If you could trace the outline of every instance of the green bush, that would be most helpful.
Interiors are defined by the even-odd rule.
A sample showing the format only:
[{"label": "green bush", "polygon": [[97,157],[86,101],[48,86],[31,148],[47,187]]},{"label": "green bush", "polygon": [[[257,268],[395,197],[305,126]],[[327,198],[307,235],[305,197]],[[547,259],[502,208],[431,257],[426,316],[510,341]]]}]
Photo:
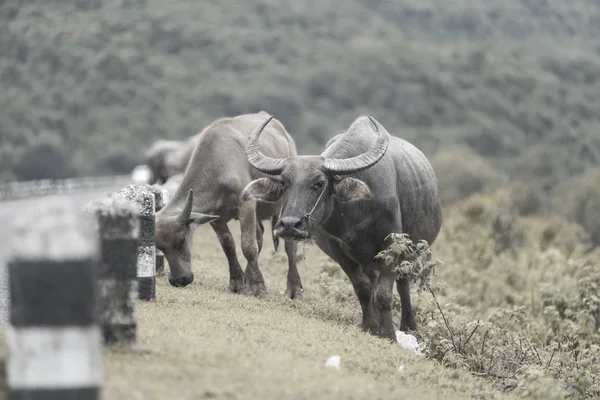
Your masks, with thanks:
[{"label": "green bush", "polygon": [[[460,258],[452,260],[451,266],[445,264],[439,269],[453,268],[452,272],[444,270],[444,275],[459,274],[460,278],[453,283],[440,282],[429,274],[435,271],[437,262],[423,262],[434,257],[426,242],[413,243],[406,235],[392,235],[393,243],[378,256],[399,274],[419,282],[415,304],[418,323],[421,328],[417,333],[427,356],[451,368],[463,368],[495,382],[506,391],[516,390],[522,397],[539,399],[554,398],[588,399],[600,396],[600,298],[598,294],[600,279],[597,255],[568,260],[560,251],[553,249],[543,253],[531,248],[518,250],[522,258],[514,255],[502,260],[506,269],[513,269],[514,279],[505,282],[492,265],[479,271],[473,266],[480,261],[468,245]],[[449,293],[471,289],[484,282],[490,285],[485,294],[488,302],[495,302],[495,307],[486,307],[484,312],[458,297],[448,297]],[[521,296],[507,297],[500,288],[511,284]],[[532,300],[530,290],[535,287],[539,292]],[[396,317],[400,317],[401,309],[396,301]],[[545,274],[557,281],[550,285]],[[459,245],[461,241],[452,236],[451,241]],[[571,280],[562,279],[563,275],[569,275]],[[467,274],[472,267],[474,273]],[[516,264],[511,267],[507,262]]]},{"label": "green bush", "polygon": [[564,253],[567,257],[582,255],[590,251],[593,247],[589,233],[580,225],[560,217],[553,217],[541,224],[542,228],[539,234],[539,248],[544,251],[554,248],[558,249]]},{"label": "green bush", "polygon": [[593,242],[600,246],[600,169],[594,169],[563,185],[557,190],[558,194],[558,203],[556,206],[557,211],[584,227],[589,233]]},{"label": "green bush", "polygon": [[441,201],[444,206],[449,206],[476,193],[491,191],[500,187],[506,183],[506,179],[501,172],[496,170],[484,159],[465,148],[459,148],[455,147],[441,150],[432,157],[431,162],[437,178],[440,194]]},{"label": "green bush", "polygon": [[50,132],[42,132],[36,140],[34,144],[26,149],[15,166],[15,175],[20,180],[47,179],[62,179],[73,175],[67,151],[61,142],[60,137]]},{"label": "green bush", "polygon": [[548,202],[547,199],[548,195],[543,190],[541,186],[534,181],[525,182],[523,181],[512,183],[510,190],[510,195],[512,204],[520,215],[527,216],[540,213],[545,210]]}]

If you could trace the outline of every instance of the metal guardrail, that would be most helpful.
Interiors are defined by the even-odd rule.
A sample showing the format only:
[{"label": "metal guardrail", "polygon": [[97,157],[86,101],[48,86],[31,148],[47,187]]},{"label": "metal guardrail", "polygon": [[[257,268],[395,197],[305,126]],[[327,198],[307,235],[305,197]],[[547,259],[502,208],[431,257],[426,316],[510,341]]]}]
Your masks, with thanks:
[{"label": "metal guardrail", "polygon": [[125,186],[133,182],[131,175],[118,175],[116,176],[81,177],[58,180],[43,179],[45,180],[22,181],[8,182],[0,183],[0,201],[5,200],[20,199],[30,197],[50,195],[63,195],[85,190],[96,189],[120,185]]}]

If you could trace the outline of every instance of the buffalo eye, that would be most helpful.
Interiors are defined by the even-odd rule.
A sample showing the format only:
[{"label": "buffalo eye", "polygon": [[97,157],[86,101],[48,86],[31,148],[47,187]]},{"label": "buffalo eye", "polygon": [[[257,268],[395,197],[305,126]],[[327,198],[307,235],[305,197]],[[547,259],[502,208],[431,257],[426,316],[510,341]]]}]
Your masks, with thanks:
[{"label": "buffalo eye", "polygon": [[319,181],[315,183],[314,183],[312,187],[312,191],[313,190],[317,191],[322,189],[324,185],[325,182],[323,181]]},{"label": "buffalo eye", "polygon": [[279,178],[270,178],[271,182],[275,183],[274,184],[273,189],[284,189],[286,185],[285,181],[283,179]]}]

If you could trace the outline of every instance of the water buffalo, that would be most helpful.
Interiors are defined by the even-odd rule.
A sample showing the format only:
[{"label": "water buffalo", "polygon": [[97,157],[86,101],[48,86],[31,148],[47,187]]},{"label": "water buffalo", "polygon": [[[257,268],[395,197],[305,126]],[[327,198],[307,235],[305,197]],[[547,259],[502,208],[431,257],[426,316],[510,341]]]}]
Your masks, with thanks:
[{"label": "water buffalo", "polygon": [[[170,285],[183,287],[191,283],[194,279],[190,263],[194,228],[200,224],[210,223],[216,234],[229,263],[230,279],[229,290],[236,293],[246,291],[259,297],[267,294],[265,283],[257,262],[262,245],[264,227],[261,221],[269,218],[274,224],[283,202],[242,202],[240,196],[244,187],[253,180],[266,176],[251,166],[245,155],[245,145],[248,135],[268,114],[261,112],[218,119],[201,132],[189,164],[177,189],[170,200],[156,215],[156,246],[164,253],[170,267]],[[265,129],[264,139],[260,141],[260,150],[274,157],[292,157],[297,155],[294,141],[279,121],[275,120],[269,129]],[[285,241],[288,264],[287,296],[293,299],[301,297],[302,287],[296,264],[297,242]],[[234,239],[226,224],[232,219],[239,219],[241,230],[241,247],[248,264],[244,273],[237,259]],[[276,248],[279,240],[274,237]]]},{"label": "water buffalo", "polygon": [[165,166],[169,178],[179,174],[184,173],[194,150],[200,138],[200,133],[199,133],[190,137],[184,141],[175,149],[165,155]]},{"label": "water buffalo", "polygon": [[[284,201],[282,211],[274,229],[274,234],[282,239],[299,241],[313,239],[322,250],[339,264],[349,278],[362,307],[363,318],[360,326],[365,330],[381,337],[396,339],[392,320],[393,286],[396,279],[395,273],[374,256],[390,244],[386,237],[392,232],[408,234],[414,242],[423,239],[433,244],[441,228],[442,218],[436,177],[430,164],[422,152],[407,141],[390,135],[374,117],[361,116],[355,120],[346,132],[333,138],[323,153],[317,156],[272,157],[263,153],[257,144],[260,136],[273,117],[267,117],[251,134],[246,145],[247,158],[256,169],[271,176],[257,179],[247,185],[241,195],[244,200]],[[416,330],[410,298],[409,280],[400,279],[396,282],[402,305],[401,330]]]},{"label": "water buffalo", "polygon": [[147,150],[145,156],[146,164],[153,170],[154,178],[151,184],[164,184],[170,177],[184,173],[187,166],[198,141],[200,137],[200,133],[190,137],[184,141],[176,140],[157,140]]},{"label": "water buffalo", "polygon": [[173,195],[175,193],[183,178],[183,173],[177,174],[168,178],[166,182],[161,185],[157,185],[162,194],[163,200],[163,204],[167,204]]},{"label": "water buffalo", "polygon": [[161,140],[163,139],[155,141],[146,151],[145,156],[145,163],[149,166],[153,173],[153,177],[150,184],[158,183],[159,184],[163,184],[172,175],[167,171],[166,158],[168,154],[178,149],[183,143],[182,141],[174,140]]}]

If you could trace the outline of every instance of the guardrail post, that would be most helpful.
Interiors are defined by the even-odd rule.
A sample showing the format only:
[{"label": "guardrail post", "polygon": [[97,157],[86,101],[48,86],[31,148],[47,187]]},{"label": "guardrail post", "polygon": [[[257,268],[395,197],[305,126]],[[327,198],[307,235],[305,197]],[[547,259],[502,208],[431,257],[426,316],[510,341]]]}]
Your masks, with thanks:
[{"label": "guardrail post", "polygon": [[114,195],[87,204],[84,208],[86,212],[94,214],[97,220],[100,239],[101,257],[98,269],[98,282],[100,298],[100,318],[103,333],[104,343],[111,344],[120,341],[135,341],[137,324],[136,319],[136,303],[138,296],[137,265],[138,253],[138,242],[140,226],[137,207],[128,200]]},{"label": "guardrail post", "polygon": [[85,218],[66,197],[49,200],[14,220],[10,247],[12,252],[8,265],[10,297],[10,324],[6,329],[8,349],[7,376],[10,399],[99,399],[102,381],[102,347],[100,329],[98,322],[96,271],[99,254],[98,238],[93,229],[93,221]]},{"label": "guardrail post", "polygon": [[140,227],[138,245],[137,274],[139,289],[139,299],[144,300],[153,300],[156,296],[156,267],[155,236],[154,195],[147,190],[135,185],[129,185],[115,193],[117,195],[123,197],[129,200],[137,206],[140,223]]},{"label": "guardrail post", "polygon": [[71,178],[60,180],[47,180],[49,179],[0,183],[0,201],[38,196],[51,195],[70,194],[78,191],[92,189],[99,189],[103,187],[110,186],[116,187],[121,185],[125,185],[131,182],[131,177],[128,175],[119,175],[117,176],[93,177],[87,177]]}]

